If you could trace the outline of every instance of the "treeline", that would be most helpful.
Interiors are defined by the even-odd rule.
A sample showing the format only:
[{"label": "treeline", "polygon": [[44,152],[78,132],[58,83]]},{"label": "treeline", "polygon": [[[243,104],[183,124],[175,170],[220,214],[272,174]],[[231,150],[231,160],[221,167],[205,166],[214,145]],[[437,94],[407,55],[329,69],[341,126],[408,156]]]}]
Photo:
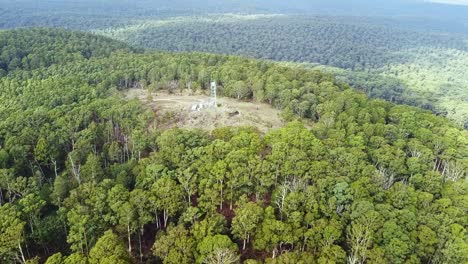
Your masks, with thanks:
[{"label": "treeline", "polygon": [[[275,63],[230,56],[195,53],[138,53],[103,38],[99,45],[117,47],[107,56],[82,56],[70,61],[57,60],[50,67],[16,68],[0,79],[0,256],[2,263],[36,263],[49,257],[46,263],[254,263],[428,263],[432,262],[463,263],[467,261],[467,207],[468,135],[446,119],[413,107],[397,106],[382,100],[372,100],[329,75],[317,70],[281,66]],[[134,87],[175,91],[181,89],[206,90],[211,80],[218,80],[222,95],[245,100],[267,102],[282,110],[284,120],[309,119],[315,123],[308,130],[299,120],[263,135],[254,128],[219,128],[213,131],[187,130],[178,129],[163,131],[154,126],[154,113],[148,111],[137,101],[123,101],[117,91]],[[41,40],[45,46],[63,42],[74,34],[64,32],[62,36]],[[99,46],[91,48],[94,36],[83,35],[77,41],[87,43],[82,50],[100,50]],[[10,31],[12,38],[20,34],[35,36],[39,31]],[[52,35],[56,30],[42,30],[40,35]]]}]

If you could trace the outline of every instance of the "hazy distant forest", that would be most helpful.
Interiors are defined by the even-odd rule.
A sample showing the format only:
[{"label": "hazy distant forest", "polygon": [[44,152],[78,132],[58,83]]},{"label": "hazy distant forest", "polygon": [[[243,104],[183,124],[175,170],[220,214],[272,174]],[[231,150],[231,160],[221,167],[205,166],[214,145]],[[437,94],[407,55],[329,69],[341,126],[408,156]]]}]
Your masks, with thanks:
[{"label": "hazy distant forest", "polygon": [[[379,2],[380,10],[365,0],[349,3],[293,0],[289,3],[239,0],[220,5],[218,1],[116,1],[0,0],[0,71],[0,263],[13,264],[121,264],[132,263],[279,264],[386,263],[405,264],[468,263],[468,141],[467,118],[467,52],[465,8],[423,3],[418,0]],[[219,95],[277,109],[283,127],[263,133],[257,127],[219,127],[211,131],[196,129],[162,129],[156,120],[174,116],[162,115],[138,99],[127,100],[123,93],[135,88],[162,93],[208,93],[212,80],[218,81]],[[446,14],[438,21],[433,14]]]}]

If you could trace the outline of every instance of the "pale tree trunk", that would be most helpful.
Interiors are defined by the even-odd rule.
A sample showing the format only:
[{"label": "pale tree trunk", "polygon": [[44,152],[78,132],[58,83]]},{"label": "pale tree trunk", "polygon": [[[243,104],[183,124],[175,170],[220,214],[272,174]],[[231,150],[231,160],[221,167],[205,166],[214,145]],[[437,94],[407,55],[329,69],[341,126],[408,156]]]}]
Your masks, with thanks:
[{"label": "pale tree trunk", "polygon": [[71,163],[72,167],[72,170],[74,177],[77,181],[80,186],[81,183],[80,173],[81,165],[75,166],[75,164],[71,156],[72,155],[69,155],[69,159]]},{"label": "pale tree trunk", "polygon": [[224,209],[223,208],[223,181],[220,181],[221,185],[220,196],[220,210]]},{"label": "pale tree trunk", "polygon": [[39,162],[36,158],[35,156],[34,159],[34,160],[36,164],[39,169],[40,173],[41,173],[40,184],[42,187],[43,181],[45,177],[44,171],[43,171],[41,166]]},{"label": "pale tree trunk", "polygon": [[244,237],[245,237],[247,238],[243,239],[243,250],[247,249],[246,248],[246,245],[249,241],[250,235],[246,233],[244,233]]},{"label": "pale tree trunk", "polygon": [[156,209],[154,212],[156,220],[156,228],[160,228],[159,219],[158,214]]},{"label": "pale tree trunk", "polygon": [[186,182],[185,184],[184,182],[183,187],[187,195],[188,202],[188,206],[192,205],[191,204],[191,191],[189,186]]},{"label": "pale tree trunk", "polygon": [[167,225],[168,217],[166,210],[163,211],[164,225],[164,229]]},{"label": "pale tree trunk", "polygon": [[231,211],[233,210],[233,206],[234,194],[234,186],[231,186],[230,189],[230,207],[229,207]]},{"label": "pale tree trunk", "polygon": [[52,160],[53,166],[54,164],[54,168],[55,178],[59,177],[58,176],[57,160],[56,162],[56,160]]},{"label": "pale tree trunk", "polygon": [[141,234],[142,233],[138,232],[139,242],[139,251],[140,259],[140,263],[143,263],[143,258],[142,247]]},{"label": "pale tree trunk", "polygon": [[128,239],[128,251],[131,255],[132,250],[131,239],[130,226],[128,223],[127,227]]},{"label": "pale tree trunk", "polygon": [[18,243],[18,247],[20,251],[21,255],[21,260],[22,258],[23,263],[26,263],[25,257],[23,251],[22,246],[21,248],[21,243]]},{"label": "pale tree trunk", "polygon": [[31,231],[32,234],[34,234],[34,228],[33,225],[34,227],[34,222],[32,218],[33,217],[29,217],[29,224]]}]

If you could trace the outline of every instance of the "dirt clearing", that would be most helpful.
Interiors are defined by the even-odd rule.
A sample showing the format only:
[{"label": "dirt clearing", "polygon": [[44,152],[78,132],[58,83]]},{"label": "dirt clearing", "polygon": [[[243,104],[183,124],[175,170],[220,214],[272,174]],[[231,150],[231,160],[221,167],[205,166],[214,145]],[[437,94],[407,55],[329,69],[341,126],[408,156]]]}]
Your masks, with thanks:
[{"label": "dirt clearing", "polygon": [[175,94],[169,94],[165,92],[150,93],[148,90],[140,89],[130,89],[125,92],[125,97],[128,99],[138,98],[156,112],[157,118],[157,126],[164,128],[171,128],[175,127],[186,128],[198,128],[208,130],[212,130],[218,127],[231,126],[252,126],[257,127],[260,131],[265,132],[271,129],[275,129],[280,128],[283,124],[279,115],[280,111],[276,110],[267,104],[244,102],[228,98],[218,98],[217,103],[219,107],[205,108],[198,110],[194,110],[194,106],[204,103],[209,101],[209,96],[203,95]]}]

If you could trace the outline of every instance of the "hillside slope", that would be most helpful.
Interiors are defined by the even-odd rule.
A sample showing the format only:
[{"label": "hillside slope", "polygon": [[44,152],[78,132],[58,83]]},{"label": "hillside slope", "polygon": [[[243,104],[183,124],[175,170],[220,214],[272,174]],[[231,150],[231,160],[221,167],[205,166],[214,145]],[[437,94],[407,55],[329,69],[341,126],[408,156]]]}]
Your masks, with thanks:
[{"label": "hillside slope", "polygon": [[248,56],[256,58],[321,64],[344,69],[346,80],[372,97],[382,98],[392,102],[412,105],[429,109],[438,114],[445,115],[468,129],[468,101],[463,92],[468,89],[468,79],[463,73],[467,71],[468,57],[467,35],[413,28],[398,20],[381,18],[336,17],[322,16],[252,15],[223,15],[221,16],[183,17],[159,20],[144,20],[129,26],[95,31],[98,33],[130,43],[136,46],[171,51],[199,51]]}]

